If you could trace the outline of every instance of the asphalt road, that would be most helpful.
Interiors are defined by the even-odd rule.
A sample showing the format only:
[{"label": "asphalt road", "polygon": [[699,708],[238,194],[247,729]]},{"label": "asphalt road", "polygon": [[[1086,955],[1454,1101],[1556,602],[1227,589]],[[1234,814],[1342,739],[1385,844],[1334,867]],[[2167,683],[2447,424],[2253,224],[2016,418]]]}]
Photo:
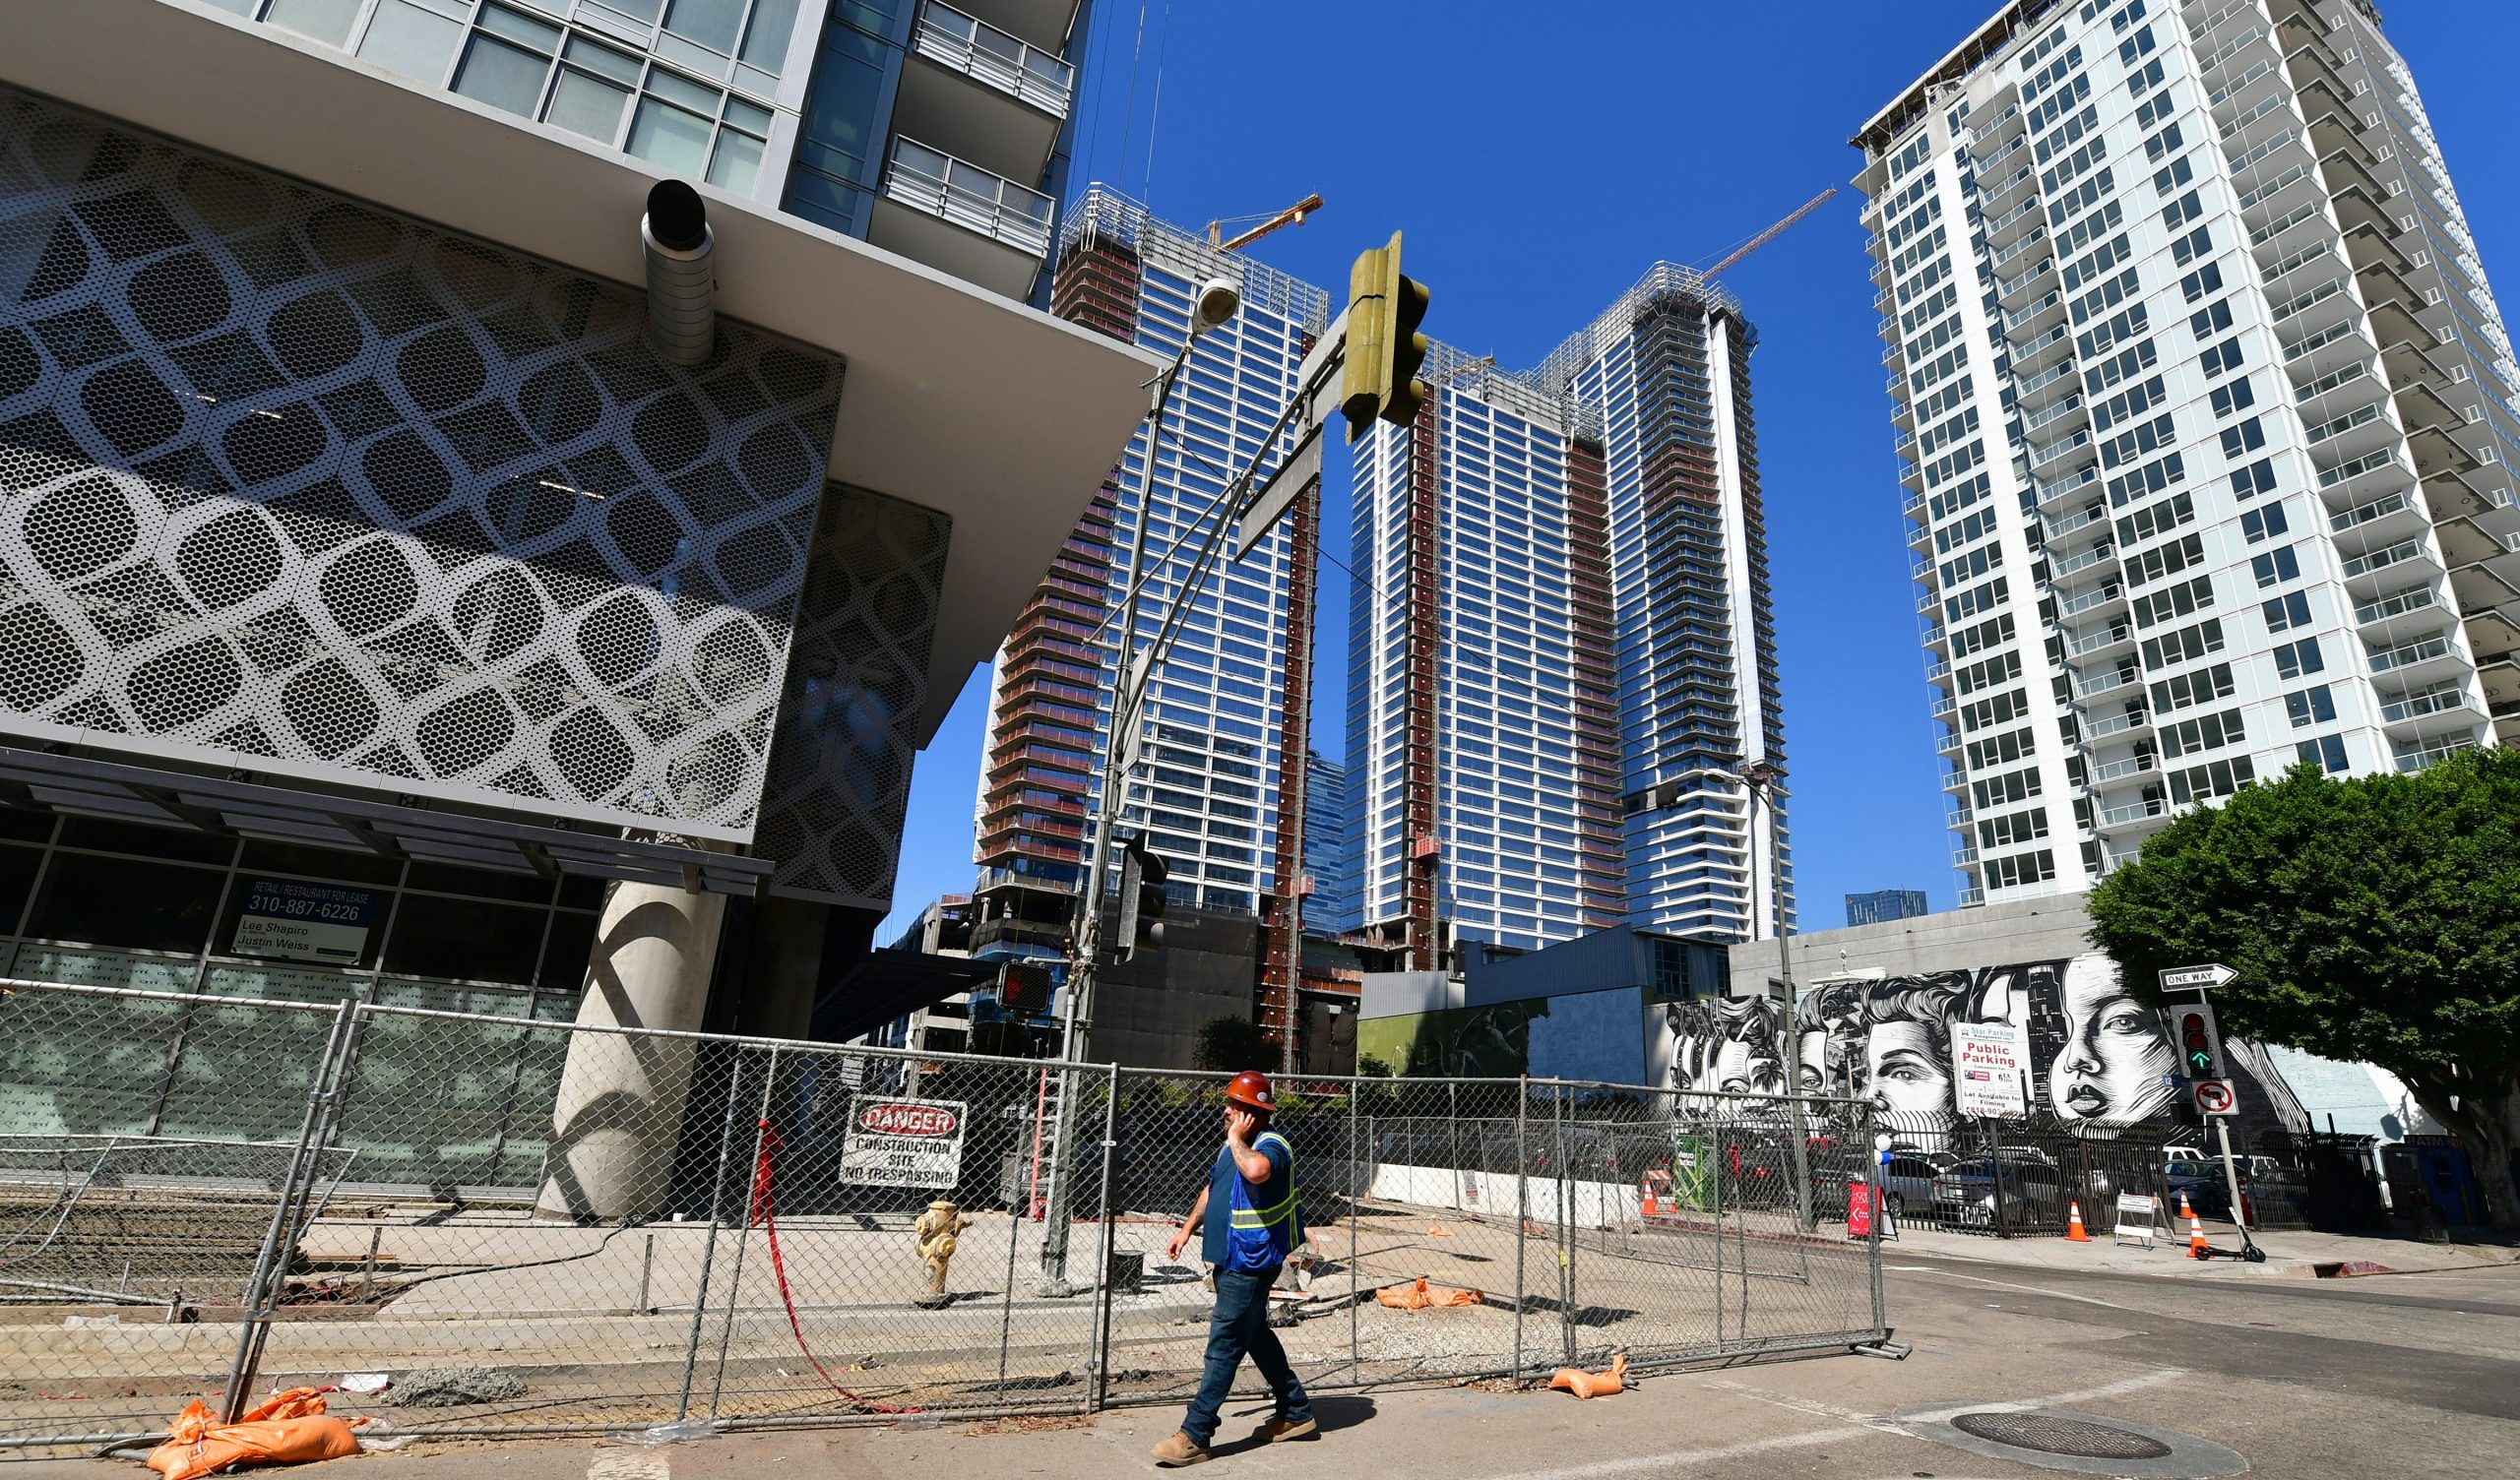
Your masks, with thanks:
[{"label": "asphalt road", "polygon": [[[1403,1475],[1450,1480],[1561,1480],[1676,1474],[1713,1477],[1829,1476],[1836,1480],[1990,1480],[2060,1473],[1920,1439],[1896,1415],[2025,1403],[2123,1419],[2229,1447],[2257,1474],[2293,1477],[2504,1477],[2520,1473],[2520,1268],[2384,1276],[2349,1281],[2198,1278],[2042,1270],[1902,1254],[1892,1247],[1887,1276],[1892,1320],[1916,1353],[1903,1363],[1842,1355],[1651,1376],[1621,1396],[1580,1403],[1562,1393],[1438,1388],[1321,1398],[1325,1434],[1312,1442],[1255,1449],[1237,1441],[1264,1413],[1231,1407],[1218,1460],[1199,1473],[1344,1480]],[[1144,1471],[1146,1449],[1171,1431],[1173,1410],[1134,1409],[1017,1432],[975,1432],[971,1426],[754,1434],[651,1449],[579,1441],[417,1448],[325,1466],[366,1480],[446,1480],[495,1473],[502,1480],[688,1480],[724,1476],[1094,1476]],[[129,1464],[62,1460],[12,1468],[16,1474],[133,1475]]]}]

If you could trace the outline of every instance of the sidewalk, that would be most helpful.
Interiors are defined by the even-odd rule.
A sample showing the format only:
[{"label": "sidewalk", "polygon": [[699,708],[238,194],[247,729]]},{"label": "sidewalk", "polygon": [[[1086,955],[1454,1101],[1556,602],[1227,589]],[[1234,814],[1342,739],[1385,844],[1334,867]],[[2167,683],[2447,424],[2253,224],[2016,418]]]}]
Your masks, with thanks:
[{"label": "sidewalk", "polygon": [[[2026,1267],[2184,1277],[2314,1279],[2323,1265],[2368,1264],[2350,1273],[2418,1272],[2520,1264],[2520,1249],[2509,1244],[2432,1243],[2411,1239],[2313,1232],[2255,1232],[2252,1237],[2267,1256],[2263,1264],[2222,1259],[2200,1262],[2187,1259],[2184,1232],[2156,1240],[2149,1250],[2130,1240],[2116,1244],[2106,1225],[2091,1228],[2091,1242],[2078,1244],[2053,1234],[2005,1239],[1903,1225],[1883,1246],[1884,1261],[1895,1263],[1901,1255],[1919,1255]],[[2217,1251],[2236,1250],[2241,1245],[2236,1228],[2229,1222],[2203,1220],[2208,1241]]]}]

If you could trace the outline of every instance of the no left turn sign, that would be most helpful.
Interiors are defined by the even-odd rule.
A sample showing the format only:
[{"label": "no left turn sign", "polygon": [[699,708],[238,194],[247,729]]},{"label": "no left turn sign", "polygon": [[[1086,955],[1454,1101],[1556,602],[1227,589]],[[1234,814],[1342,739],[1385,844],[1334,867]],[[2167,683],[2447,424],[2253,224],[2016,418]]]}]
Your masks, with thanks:
[{"label": "no left turn sign", "polygon": [[2201,1115],[2212,1117],[2227,1117],[2236,1113],[2236,1095],[2231,1081],[2222,1079],[2208,1079],[2195,1082],[2191,1091],[2194,1106]]}]

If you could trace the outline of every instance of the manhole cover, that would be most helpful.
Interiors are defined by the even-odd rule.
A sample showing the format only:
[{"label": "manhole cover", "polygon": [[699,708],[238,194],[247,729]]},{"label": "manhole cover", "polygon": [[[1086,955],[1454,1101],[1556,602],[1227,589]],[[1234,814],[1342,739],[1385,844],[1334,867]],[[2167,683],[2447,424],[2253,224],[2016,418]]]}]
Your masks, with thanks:
[{"label": "manhole cover", "polygon": [[1976,1412],[1957,1415],[1949,1420],[1954,1428],[1981,1440],[2050,1454],[2099,1459],[2147,1460],[2172,1455],[2172,1447],[2146,1435],[2107,1425],[2038,1412]]}]

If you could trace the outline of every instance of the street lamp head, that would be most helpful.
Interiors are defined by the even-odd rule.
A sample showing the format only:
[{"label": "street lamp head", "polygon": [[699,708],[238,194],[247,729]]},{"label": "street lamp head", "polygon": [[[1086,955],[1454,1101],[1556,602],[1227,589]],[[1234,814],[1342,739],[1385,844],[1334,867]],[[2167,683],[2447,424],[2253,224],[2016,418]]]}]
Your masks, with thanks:
[{"label": "street lamp head", "polygon": [[1773,763],[1762,760],[1737,768],[1734,773],[1747,783],[1755,787],[1768,786],[1783,779],[1786,774],[1784,768]]},{"label": "street lamp head", "polygon": [[1193,319],[1193,334],[1203,334],[1222,327],[1232,319],[1238,311],[1242,300],[1238,285],[1228,278],[1217,278],[1204,282],[1199,288]]}]

